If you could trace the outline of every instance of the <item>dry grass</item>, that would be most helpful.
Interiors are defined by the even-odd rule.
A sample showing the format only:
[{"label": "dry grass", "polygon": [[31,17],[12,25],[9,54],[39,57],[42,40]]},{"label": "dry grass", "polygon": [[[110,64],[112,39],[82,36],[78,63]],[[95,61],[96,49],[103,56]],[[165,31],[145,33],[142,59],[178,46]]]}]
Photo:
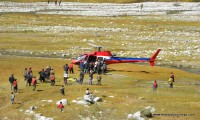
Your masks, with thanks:
[{"label": "dry grass", "polygon": [[[13,57],[1,57],[0,60],[0,77],[1,81],[0,90],[2,102],[0,104],[0,118],[8,117],[8,119],[22,119],[29,118],[34,119],[30,116],[24,115],[24,111],[30,108],[30,106],[34,105],[38,107],[35,111],[37,113],[41,113],[47,117],[52,117],[56,120],[64,118],[69,119],[80,119],[78,115],[80,115],[84,118],[93,116],[99,119],[126,119],[127,115],[142,109],[146,106],[154,106],[156,109],[156,113],[169,114],[195,114],[194,116],[180,117],[166,117],[160,116],[154,118],[157,119],[196,119],[199,117],[198,110],[200,108],[199,99],[199,88],[195,84],[199,84],[200,75],[189,73],[180,70],[156,67],[145,66],[130,64],[126,64],[110,65],[108,75],[103,76],[103,85],[99,86],[93,85],[94,86],[71,84],[65,87],[66,92],[66,96],[60,95],[59,90],[61,84],[62,86],[62,65],[70,61],[55,59],[27,58]],[[51,87],[49,83],[40,83],[36,86],[38,91],[33,92],[31,87],[25,87],[25,83],[22,76],[25,67],[32,67],[34,73],[38,78],[38,71],[48,65],[51,65],[55,70],[57,79],[56,80],[56,86]],[[82,96],[87,86],[98,96],[105,96],[102,103],[92,105],[90,108],[72,103],[71,101]],[[9,99],[10,89],[8,81],[8,78],[11,73],[14,73],[19,83],[19,91],[16,95],[16,104],[11,105]],[[60,113],[56,108],[55,102],[63,98],[68,99],[69,105],[65,106],[64,113]],[[175,74],[176,77],[175,88],[169,90],[167,82],[169,75],[172,70]],[[158,80],[159,87],[157,93],[153,93],[151,87],[154,80]],[[79,69],[75,67],[75,73],[72,77],[78,77]],[[53,103],[41,102],[41,100],[53,100]],[[88,76],[86,75],[84,82],[87,82]],[[114,96],[114,98],[110,98],[107,96]],[[137,99],[141,97],[144,99]],[[21,113],[20,110],[24,110]],[[10,114],[14,112],[15,114]]]}]

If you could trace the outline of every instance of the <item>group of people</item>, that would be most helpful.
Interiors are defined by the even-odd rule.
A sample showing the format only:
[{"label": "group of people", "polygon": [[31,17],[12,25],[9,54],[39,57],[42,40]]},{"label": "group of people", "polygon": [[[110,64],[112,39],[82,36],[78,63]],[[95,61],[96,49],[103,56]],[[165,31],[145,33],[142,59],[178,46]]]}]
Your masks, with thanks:
[{"label": "group of people", "polygon": [[[95,72],[91,69],[88,74],[89,74],[89,79],[88,84],[91,85],[93,84],[93,76]],[[83,84],[84,77],[85,73],[82,69],[79,76],[80,76],[79,84]],[[97,85],[101,85],[101,82],[102,78],[100,74],[98,74],[97,77]]]},{"label": "group of people", "polygon": [[[169,79],[168,81],[169,83],[169,88],[173,88],[173,84],[175,81],[175,77],[173,72],[172,71]],[[154,81],[153,86],[153,92],[157,91],[158,85],[157,81]]]},{"label": "group of people", "polygon": [[101,61],[97,59],[95,62],[83,61],[85,62],[80,63],[80,68],[83,72],[84,70],[84,73],[89,73],[92,69],[94,73],[101,74],[105,74],[107,69],[107,66],[105,62],[103,61]]}]

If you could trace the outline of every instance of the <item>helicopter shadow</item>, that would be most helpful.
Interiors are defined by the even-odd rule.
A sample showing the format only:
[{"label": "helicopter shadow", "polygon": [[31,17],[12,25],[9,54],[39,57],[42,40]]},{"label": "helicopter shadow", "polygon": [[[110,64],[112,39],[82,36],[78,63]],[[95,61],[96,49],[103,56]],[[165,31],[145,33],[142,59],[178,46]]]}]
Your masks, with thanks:
[{"label": "helicopter shadow", "polygon": [[135,71],[125,70],[118,70],[114,69],[110,69],[106,71],[108,72],[106,73],[113,72],[133,72]]}]

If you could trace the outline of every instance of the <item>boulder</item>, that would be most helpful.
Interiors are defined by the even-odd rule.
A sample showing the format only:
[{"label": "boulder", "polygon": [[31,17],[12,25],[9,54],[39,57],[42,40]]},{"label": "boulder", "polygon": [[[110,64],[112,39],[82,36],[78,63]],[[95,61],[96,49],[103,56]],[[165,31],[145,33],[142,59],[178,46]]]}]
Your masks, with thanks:
[{"label": "boulder", "polygon": [[94,103],[93,99],[88,95],[84,95],[83,98],[86,102],[88,102],[92,104]]},{"label": "boulder", "polygon": [[56,102],[57,106],[58,105],[60,104],[61,101],[63,105],[67,105],[68,102],[67,99],[62,99]]},{"label": "boulder", "polygon": [[141,111],[141,115],[142,117],[151,118],[153,117],[152,113],[155,112],[155,108],[150,106],[146,106],[148,107],[145,107],[145,109]]},{"label": "boulder", "polygon": [[85,105],[91,105],[91,103],[84,100],[80,100],[76,102],[76,104]]},{"label": "boulder", "polygon": [[143,117],[152,118],[153,116],[150,110],[151,109],[146,109],[142,111],[141,112],[141,116]]},{"label": "boulder", "polygon": [[98,97],[96,97],[92,100],[95,102],[102,102],[102,98]]}]

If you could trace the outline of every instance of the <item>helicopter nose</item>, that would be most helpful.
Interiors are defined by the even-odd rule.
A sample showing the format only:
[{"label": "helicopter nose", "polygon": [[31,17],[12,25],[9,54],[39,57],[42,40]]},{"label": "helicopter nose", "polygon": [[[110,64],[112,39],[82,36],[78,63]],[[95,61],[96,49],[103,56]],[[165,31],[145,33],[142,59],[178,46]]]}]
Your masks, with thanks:
[{"label": "helicopter nose", "polygon": [[72,64],[76,64],[76,60],[72,60]]}]

